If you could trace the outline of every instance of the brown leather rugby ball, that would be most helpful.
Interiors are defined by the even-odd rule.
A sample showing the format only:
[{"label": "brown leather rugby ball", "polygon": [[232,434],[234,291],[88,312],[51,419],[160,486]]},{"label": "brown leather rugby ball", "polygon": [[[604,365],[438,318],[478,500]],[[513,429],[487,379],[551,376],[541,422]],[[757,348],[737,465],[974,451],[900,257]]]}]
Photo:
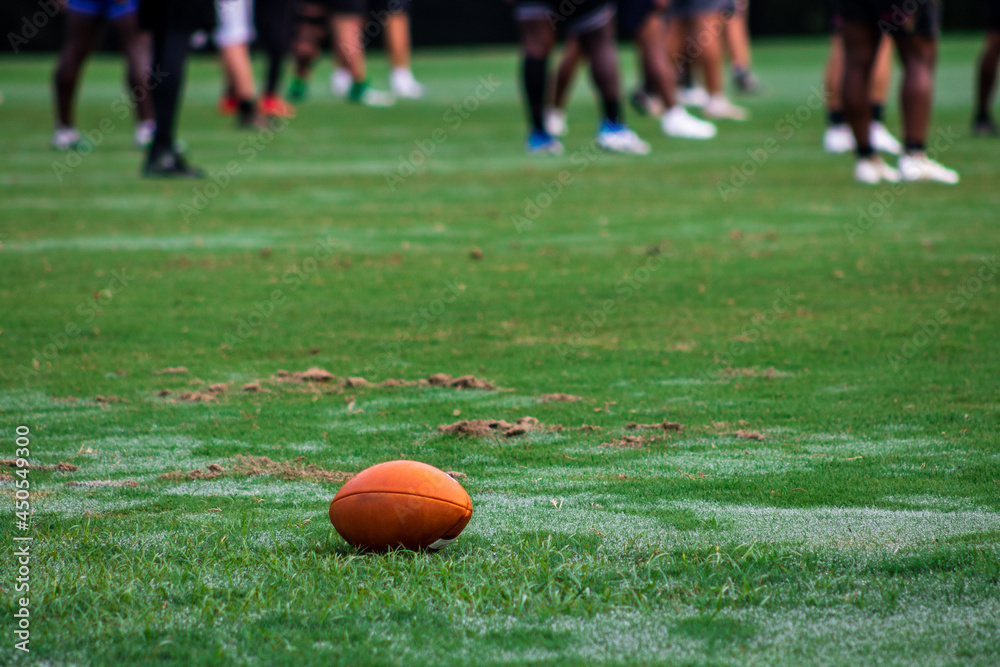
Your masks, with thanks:
[{"label": "brown leather rugby ball", "polygon": [[415,461],[399,460],[376,465],[357,474],[340,488],[330,505],[329,515],[334,528],[350,545],[373,551],[382,551],[397,547],[434,550],[442,548],[455,539],[468,523],[472,514],[472,502],[464,488],[448,474],[432,466]]}]

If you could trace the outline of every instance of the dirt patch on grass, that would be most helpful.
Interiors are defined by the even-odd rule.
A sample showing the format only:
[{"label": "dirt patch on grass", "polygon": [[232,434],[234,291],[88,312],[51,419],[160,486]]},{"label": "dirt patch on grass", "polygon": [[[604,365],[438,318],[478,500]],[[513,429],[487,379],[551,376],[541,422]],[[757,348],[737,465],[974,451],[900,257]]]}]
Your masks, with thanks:
[{"label": "dirt patch on grass", "polygon": [[467,375],[455,377],[445,373],[439,373],[431,376],[426,380],[433,386],[441,386],[462,389],[493,390],[497,388],[491,383],[471,375]]},{"label": "dirt patch on grass", "polygon": [[186,402],[208,402],[216,400],[215,395],[209,393],[197,392],[185,392],[178,397],[178,400]]},{"label": "dirt patch on grass", "polygon": [[216,383],[209,386],[208,391],[213,394],[220,394],[228,392],[230,386],[226,383]]},{"label": "dirt patch on grass", "polygon": [[640,448],[644,445],[655,440],[654,438],[646,436],[624,436],[601,444],[601,447],[610,448],[616,448],[633,449]]},{"label": "dirt patch on grass", "polygon": [[170,367],[159,370],[153,372],[158,375],[173,374],[185,374],[189,372],[188,368],[181,366],[176,367]]},{"label": "dirt patch on grass", "polygon": [[269,475],[285,480],[307,480],[330,483],[341,483],[353,477],[353,473],[327,470],[304,462],[305,457],[298,457],[290,461],[274,461],[265,456],[247,456],[239,455],[231,459],[232,465],[228,469],[219,464],[210,464],[204,469],[195,469],[188,471],[173,471],[161,474],[159,478],[173,481],[213,479],[223,477],[243,477],[263,475]]},{"label": "dirt patch on grass", "polygon": [[643,430],[648,429],[653,430],[676,431],[683,431],[683,425],[676,422],[665,422],[650,424],[642,424],[634,422],[630,422],[626,425],[626,429],[633,430]]},{"label": "dirt patch on grass", "polygon": [[735,436],[740,439],[749,440],[754,440],[759,441],[765,439],[765,435],[755,430],[736,430]]},{"label": "dirt patch on grass", "polygon": [[79,480],[66,482],[66,486],[92,488],[105,488],[109,487],[116,488],[122,487],[133,488],[138,486],[138,482],[131,480]]},{"label": "dirt patch on grass", "polygon": [[535,417],[521,417],[514,424],[504,420],[488,419],[482,419],[464,420],[448,424],[439,425],[437,429],[440,433],[474,437],[485,437],[492,436],[513,437],[523,435],[531,431],[550,432],[561,430],[562,425],[547,425],[540,423]]},{"label": "dirt patch on grass", "polygon": [[576,402],[583,401],[584,397],[563,393],[554,393],[550,394],[545,394],[539,397],[539,401],[542,403],[555,402]]},{"label": "dirt patch on grass", "polygon": [[[27,467],[29,470],[42,471],[72,472],[80,469],[76,465],[64,462],[52,465],[34,464],[28,464]],[[19,467],[16,459],[0,460],[0,466],[14,468]]]},{"label": "dirt patch on grass", "polygon": [[99,404],[127,403],[128,401],[122,397],[116,396],[108,396],[98,395],[94,397],[95,402]]}]

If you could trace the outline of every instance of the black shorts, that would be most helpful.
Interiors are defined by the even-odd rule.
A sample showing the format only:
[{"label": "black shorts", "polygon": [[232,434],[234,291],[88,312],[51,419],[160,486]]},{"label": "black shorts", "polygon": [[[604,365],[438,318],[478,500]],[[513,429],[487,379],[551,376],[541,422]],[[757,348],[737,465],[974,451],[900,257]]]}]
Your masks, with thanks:
[{"label": "black shorts", "polygon": [[616,5],[608,0],[516,0],[514,9],[515,19],[519,21],[542,19],[547,20],[554,29],[565,29],[568,34],[587,34],[603,27],[614,20],[616,12]]},{"label": "black shorts", "polygon": [[910,34],[928,38],[937,38],[940,32],[940,0],[837,0],[834,4],[834,14],[840,18],[843,23],[864,23],[876,26],[883,35]]},{"label": "black shorts", "polygon": [[731,16],[735,11],[735,4],[734,0],[671,0],[669,7],[669,15],[674,18],[687,19],[700,15],[721,12]]},{"label": "black shorts", "polygon": [[371,0],[369,3],[369,10],[380,13],[384,11],[392,14],[400,13],[409,15],[411,13],[412,5],[412,0]]},{"label": "black shorts", "polygon": [[656,0],[618,0],[618,18],[621,31],[625,38],[631,39],[635,37],[638,32],[650,15],[657,11]]},{"label": "black shorts", "polygon": [[985,3],[986,7],[987,23],[986,27],[988,31],[995,32],[1000,32],[1000,0],[986,0]]}]

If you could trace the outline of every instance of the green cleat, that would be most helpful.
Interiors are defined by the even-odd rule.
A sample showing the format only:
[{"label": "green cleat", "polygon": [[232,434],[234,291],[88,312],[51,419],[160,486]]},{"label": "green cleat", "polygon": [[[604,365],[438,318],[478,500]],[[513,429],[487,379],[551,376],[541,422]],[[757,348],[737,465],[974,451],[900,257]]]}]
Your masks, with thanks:
[{"label": "green cleat", "polygon": [[304,102],[308,96],[308,85],[307,81],[296,77],[291,82],[287,96],[290,101],[297,102]]}]

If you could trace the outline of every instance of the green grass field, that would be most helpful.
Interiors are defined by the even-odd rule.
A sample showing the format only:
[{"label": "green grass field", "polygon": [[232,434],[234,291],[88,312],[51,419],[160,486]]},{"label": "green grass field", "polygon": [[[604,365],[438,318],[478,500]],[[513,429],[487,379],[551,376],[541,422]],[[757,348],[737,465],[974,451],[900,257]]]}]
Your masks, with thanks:
[{"label": "green grass field", "polygon": [[[273,133],[248,134],[215,113],[219,69],[209,59],[193,61],[181,130],[192,160],[216,175],[205,182],[140,180],[131,126],[119,113],[121,66],[115,58],[97,58],[86,71],[77,124],[105,135],[90,155],[70,156],[49,151],[51,58],[4,57],[0,69],[0,459],[16,459],[16,428],[28,427],[31,465],[71,464],[76,469],[30,469],[30,529],[16,527],[16,468],[3,468],[0,663],[61,665],[544,664],[790,665],[803,664],[997,665],[1000,661],[1000,338],[998,142],[967,136],[976,39],[951,37],[942,46],[934,135],[942,161],[962,173],[961,185],[866,188],[851,182],[852,158],[822,154],[823,113],[815,92],[826,50],[823,40],[761,43],[755,57],[767,94],[746,101],[754,116],[747,124],[721,123],[719,139],[705,144],[665,139],[653,121],[630,114],[631,125],[655,147],[648,158],[594,153],[595,103],[584,80],[574,99],[564,157],[527,157],[513,50],[421,52],[414,63],[429,96],[385,111],[354,108],[329,97],[324,64],[299,115]],[[476,513],[458,542],[438,554],[356,554],[333,530],[325,513],[338,486],[317,472],[352,472],[400,457],[463,473]],[[441,435],[436,427],[462,419],[527,417],[549,426],[514,438]],[[417,380],[437,373],[477,376],[499,389],[374,385],[389,379]],[[29,593],[17,592],[16,536],[30,536]],[[30,654],[15,649],[19,598],[30,599]],[[323,368],[339,379],[309,383],[276,376]],[[627,423],[680,422],[683,431],[629,430]],[[380,54],[371,65],[376,83],[387,77]],[[583,398],[575,402],[542,401],[558,391]],[[623,54],[629,85],[635,78],[635,57]]]}]

